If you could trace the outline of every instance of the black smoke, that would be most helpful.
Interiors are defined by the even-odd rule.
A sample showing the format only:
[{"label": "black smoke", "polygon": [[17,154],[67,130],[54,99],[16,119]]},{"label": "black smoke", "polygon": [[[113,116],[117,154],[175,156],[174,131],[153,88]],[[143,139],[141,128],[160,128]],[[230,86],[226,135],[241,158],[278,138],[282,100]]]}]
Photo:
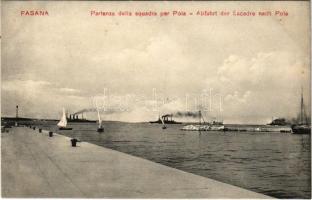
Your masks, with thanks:
[{"label": "black smoke", "polygon": [[173,116],[178,118],[181,117],[197,118],[201,116],[200,112],[183,111],[179,111],[175,113],[174,112]]},{"label": "black smoke", "polygon": [[[101,112],[108,114],[118,113],[122,112],[121,110],[113,109],[106,109],[100,108],[98,109],[100,113]],[[87,109],[83,109],[78,111],[73,114],[76,115],[87,112],[97,112],[97,109],[95,108],[85,108]]]},{"label": "black smoke", "polygon": [[84,109],[80,110],[73,114],[76,115],[86,112],[96,112],[98,111],[94,108],[90,108],[88,109]]}]

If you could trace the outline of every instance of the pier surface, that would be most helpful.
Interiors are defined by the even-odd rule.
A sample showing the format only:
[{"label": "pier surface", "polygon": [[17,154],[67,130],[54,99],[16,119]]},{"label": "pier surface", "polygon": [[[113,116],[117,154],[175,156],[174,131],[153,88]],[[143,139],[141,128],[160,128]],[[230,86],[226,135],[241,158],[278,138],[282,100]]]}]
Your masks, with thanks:
[{"label": "pier surface", "polygon": [[256,198],[261,199],[270,197],[244,189],[172,168],[140,158],[85,142],[78,143],[78,147],[70,147],[70,138],[55,133],[53,137],[48,137],[48,132],[46,131],[39,133],[38,129],[34,130],[24,127],[13,127],[6,133],[1,133],[2,145],[2,197],[57,197],[104,198]]}]

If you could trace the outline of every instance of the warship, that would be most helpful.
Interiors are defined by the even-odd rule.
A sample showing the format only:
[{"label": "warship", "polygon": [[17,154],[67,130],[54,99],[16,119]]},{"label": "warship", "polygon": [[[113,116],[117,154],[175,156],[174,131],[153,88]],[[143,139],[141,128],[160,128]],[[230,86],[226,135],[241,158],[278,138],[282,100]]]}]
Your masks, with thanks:
[{"label": "warship", "polygon": [[283,126],[290,125],[286,120],[285,118],[279,118],[272,120],[272,122],[266,125],[280,126]]},{"label": "warship", "polygon": [[158,120],[154,121],[150,121],[149,123],[153,123],[164,124],[182,124],[182,122],[178,122],[174,120],[173,119],[173,114],[168,114],[160,116],[159,116]]},{"label": "warship", "polygon": [[72,122],[83,123],[96,123],[96,120],[89,120],[85,118],[84,117],[82,112],[81,115],[80,119],[78,114],[69,114],[69,118],[68,115],[66,117],[68,122]]}]

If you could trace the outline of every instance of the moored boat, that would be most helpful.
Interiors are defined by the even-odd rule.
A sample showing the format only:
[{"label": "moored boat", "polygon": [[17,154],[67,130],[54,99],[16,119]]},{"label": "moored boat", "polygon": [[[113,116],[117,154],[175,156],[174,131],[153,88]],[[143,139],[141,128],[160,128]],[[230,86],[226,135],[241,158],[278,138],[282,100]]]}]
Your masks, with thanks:
[{"label": "moored boat", "polygon": [[293,134],[311,134],[311,126],[310,126],[306,124],[301,124],[303,125],[293,125],[292,128]]},{"label": "moored boat", "polygon": [[302,88],[301,91],[301,97],[300,110],[298,122],[300,123],[294,124],[291,126],[293,134],[311,134],[311,123],[309,119],[306,114],[305,109],[305,107],[304,102]]}]

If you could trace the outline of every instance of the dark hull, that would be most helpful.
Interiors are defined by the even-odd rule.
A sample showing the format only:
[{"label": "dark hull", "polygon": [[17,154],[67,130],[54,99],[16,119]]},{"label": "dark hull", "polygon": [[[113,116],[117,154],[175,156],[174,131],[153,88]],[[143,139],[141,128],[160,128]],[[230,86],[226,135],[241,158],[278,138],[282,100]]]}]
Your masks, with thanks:
[{"label": "dark hull", "polygon": [[[164,121],[165,124],[182,124],[182,122],[170,121]],[[151,121],[148,123],[153,123],[162,124],[161,120],[156,120],[158,121]]]},{"label": "dark hull", "polygon": [[98,127],[97,132],[104,132],[104,128],[99,128]]},{"label": "dark hull", "polygon": [[305,126],[293,126],[292,128],[293,134],[311,134],[311,127]]},{"label": "dark hull", "polygon": [[76,119],[72,120],[74,119],[67,119],[67,122],[74,123],[96,123],[96,120],[90,120]]},{"label": "dark hull", "polygon": [[59,130],[72,130],[74,128],[64,127],[59,127]]}]

